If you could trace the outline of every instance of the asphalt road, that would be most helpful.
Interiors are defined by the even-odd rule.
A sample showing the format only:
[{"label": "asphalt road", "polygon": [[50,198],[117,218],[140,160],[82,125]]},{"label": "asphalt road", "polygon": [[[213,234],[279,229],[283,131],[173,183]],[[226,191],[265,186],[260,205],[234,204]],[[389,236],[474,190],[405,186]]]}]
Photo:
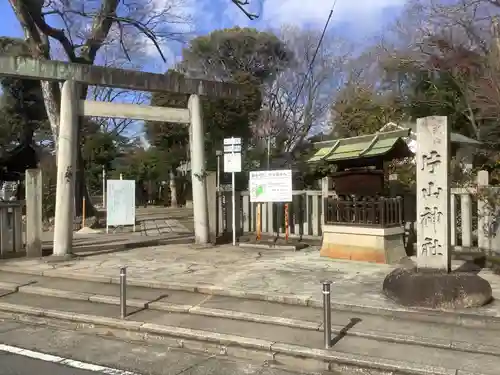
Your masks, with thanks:
[{"label": "asphalt road", "polygon": [[[37,359],[27,356],[8,353],[0,350],[0,375],[91,375],[108,374],[125,375],[127,371],[142,375],[233,375],[237,374],[254,375],[300,375],[282,369],[269,367],[261,362],[241,361],[210,355],[169,348],[164,345],[151,345],[121,341],[111,336],[107,337],[84,334],[75,330],[54,328],[42,325],[35,325],[12,320],[9,315],[0,313],[0,346],[9,351],[15,351],[14,347],[63,358],[118,370],[117,372],[89,371],[60,364]],[[322,372],[321,375],[352,375],[336,372]]]},{"label": "asphalt road", "polygon": [[30,358],[24,356],[0,351],[0,375],[35,375],[33,374],[42,375],[96,375],[96,372],[87,371],[74,368],[58,364]]}]

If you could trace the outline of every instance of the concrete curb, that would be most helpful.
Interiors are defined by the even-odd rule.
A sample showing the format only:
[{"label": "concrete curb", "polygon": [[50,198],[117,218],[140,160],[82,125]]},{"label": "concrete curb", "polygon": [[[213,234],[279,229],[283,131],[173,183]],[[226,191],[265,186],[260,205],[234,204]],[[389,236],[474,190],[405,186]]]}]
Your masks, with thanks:
[{"label": "concrete curb", "polygon": [[[347,303],[334,300],[334,294],[331,304],[332,310],[394,317],[407,320],[472,327],[486,327],[490,329],[500,330],[500,317],[464,311],[451,311],[447,310],[439,311],[428,309],[412,309],[401,307],[384,307]],[[196,284],[169,282],[162,282],[155,280],[138,279],[127,276],[127,284],[132,286],[192,292],[204,294],[265,301],[286,304],[322,308],[322,301],[311,296],[300,296],[256,291],[252,292],[241,290],[232,290],[209,284],[202,285]],[[73,273],[59,269],[53,269],[42,271],[5,264],[0,266],[0,271],[48,277],[54,277],[104,283],[119,284],[119,277],[113,277],[91,274]]]},{"label": "concrete curb", "polygon": [[[127,250],[131,249],[175,244],[183,244],[190,243],[194,240],[194,236],[190,233],[186,233],[186,236],[159,237],[147,238],[149,236],[142,236],[146,238],[139,238],[131,241],[124,239],[116,243],[111,242],[109,243],[103,243],[75,246],[76,251],[75,256],[78,257],[85,257],[95,255],[105,254]],[[44,246],[44,250],[51,250],[53,246]],[[84,238],[83,236],[79,238]]]},{"label": "concrete curb", "polygon": [[[295,367],[300,363],[302,367],[329,370],[340,368],[370,369],[409,375],[482,375],[480,374],[469,374],[460,370],[433,366],[429,366],[408,362],[364,356],[339,352],[331,350],[317,349],[270,341],[218,333],[126,320],[53,310],[46,310],[29,306],[6,303],[0,303],[0,310],[16,314],[21,314],[41,318],[45,324],[45,318],[102,326],[115,329],[174,338],[181,341],[176,341],[178,347],[186,348],[185,341],[195,341],[202,345],[201,349],[206,351],[210,348],[215,349],[209,344],[215,344],[219,355],[225,355],[232,356],[233,351],[238,356],[242,355],[251,357],[255,354],[265,354],[270,361],[276,361],[287,367]],[[204,344],[208,344],[208,348],[203,348]]]},{"label": "concrete curb", "polygon": [[[182,305],[159,301],[151,302],[140,299],[127,299],[127,306],[167,312],[182,313],[211,317],[221,318],[274,325],[308,330],[319,331],[323,329],[323,324],[319,322],[299,320],[253,313],[249,313],[230,310],[206,308],[198,305]],[[376,341],[418,345],[419,346],[448,349],[465,352],[500,356],[500,347],[434,338],[413,336],[376,331],[359,331],[354,327],[346,332],[342,326],[332,325],[332,333],[336,335],[340,334],[370,339]],[[26,285],[15,288],[20,293],[93,302],[112,305],[120,305],[120,297],[89,293],[77,292],[41,287],[34,285]]]}]

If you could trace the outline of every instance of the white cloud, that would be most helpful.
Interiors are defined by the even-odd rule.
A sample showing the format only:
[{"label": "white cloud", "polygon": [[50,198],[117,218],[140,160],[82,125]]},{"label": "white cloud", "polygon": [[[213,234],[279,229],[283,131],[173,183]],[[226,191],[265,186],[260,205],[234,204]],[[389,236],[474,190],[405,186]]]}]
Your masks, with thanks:
[{"label": "white cloud", "polygon": [[[149,0],[147,7],[142,11],[147,13],[147,18],[154,19],[150,26],[157,38],[156,40],[167,61],[165,65],[169,66],[175,63],[177,58],[175,51],[172,47],[176,42],[171,39],[170,33],[186,34],[192,32],[192,20],[196,11],[196,0]],[[139,37],[143,48],[141,48],[145,57],[159,58],[158,46],[154,44],[152,40],[142,33]]]},{"label": "white cloud", "polygon": [[[276,24],[292,24],[321,23],[325,22],[334,3],[334,0],[264,0],[262,14],[264,22]],[[355,24],[359,22],[360,27],[364,27],[361,22],[375,20],[379,21],[383,11],[389,7],[395,7],[403,6],[408,0],[337,0],[334,10],[333,17],[334,21],[343,21]]]},{"label": "white cloud", "polygon": [[[171,18],[166,20],[165,24],[173,19],[184,20],[191,20],[192,22],[181,22],[177,25],[172,25],[176,31],[198,34],[198,29],[215,29],[234,26],[263,28],[278,28],[283,24],[300,26],[309,25],[323,27],[335,0],[250,0],[250,5],[246,7],[247,11],[260,15],[256,20],[249,20],[242,11],[229,0],[148,0],[148,3],[153,5],[149,11],[153,15],[168,8],[171,12]],[[337,0],[334,10],[331,26],[340,22],[352,25],[363,33],[373,31],[382,28],[384,20],[384,11],[389,7],[402,7],[409,0]],[[161,71],[176,62],[179,58],[175,51],[179,49],[170,41],[162,41],[162,50],[166,52],[167,64],[160,61],[157,49],[149,39],[142,35],[141,41],[144,57],[153,58],[157,69]]]}]

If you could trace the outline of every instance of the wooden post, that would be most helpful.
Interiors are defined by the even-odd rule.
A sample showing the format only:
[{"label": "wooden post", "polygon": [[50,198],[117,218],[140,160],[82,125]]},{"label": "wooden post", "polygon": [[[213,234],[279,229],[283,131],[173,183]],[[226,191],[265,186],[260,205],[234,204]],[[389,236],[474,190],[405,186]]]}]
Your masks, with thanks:
[{"label": "wooden post", "polygon": [[86,200],[84,196],[82,199],[82,228],[86,227],[85,226],[85,220],[86,210],[85,212],[86,206]]},{"label": "wooden post", "polygon": [[256,223],[256,238],[259,242],[261,239],[261,203],[259,203],[257,204]]},{"label": "wooden post", "polygon": [[288,241],[289,237],[289,204],[287,203],[286,202],[284,207],[285,227],[285,240]]}]

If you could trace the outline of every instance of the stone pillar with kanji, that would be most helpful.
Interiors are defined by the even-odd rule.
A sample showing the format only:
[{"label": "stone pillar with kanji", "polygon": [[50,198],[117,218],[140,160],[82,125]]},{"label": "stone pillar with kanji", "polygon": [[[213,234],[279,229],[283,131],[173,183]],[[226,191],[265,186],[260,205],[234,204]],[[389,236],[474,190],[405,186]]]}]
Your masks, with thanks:
[{"label": "stone pillar with kanji", "polygon": [[450,132],[446,117],[440,115],[417,119],[417,141],[418,147],[416,155],[417,199],[417,268],[434,269],[449,272],[451,268],[450,235],[450,183],[449,179],[450,173]]}]

